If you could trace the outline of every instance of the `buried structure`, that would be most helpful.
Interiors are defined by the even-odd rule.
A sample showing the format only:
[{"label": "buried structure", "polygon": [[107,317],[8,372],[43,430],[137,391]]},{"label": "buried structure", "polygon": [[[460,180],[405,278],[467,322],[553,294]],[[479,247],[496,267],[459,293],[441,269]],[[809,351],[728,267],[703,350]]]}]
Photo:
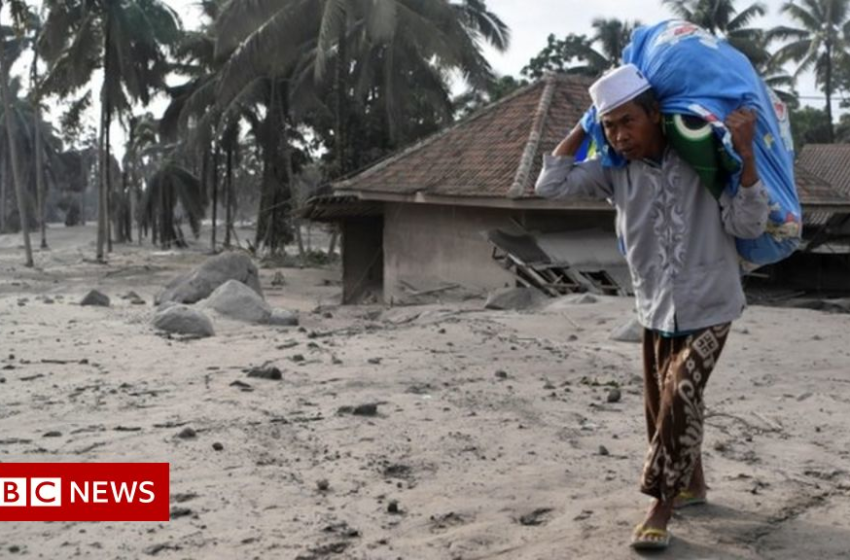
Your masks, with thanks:
[{"label": "buried structure", "polygon": [[[590,106],[587,78],[551,74],[443,131],[331,186],[331,192],[310,200],[304,214],[312,220],[340,223],[343,236],[343,302],[354,303],[368,299],[389,303],[413,301],[420,295],[482,293],[508,286],[531,286],[551,295],[585,291],[620,295],[631,292],[630,278],[624,259],[619,255],[614,230],[614,209],[605,202],[579,197],[557,200],[542,200],[533,193],[543,154],[551,151]],[[850,212],[850,199],[811,172],[800,170],[797,183],[805,214],[824,211],[832,215]]]}]

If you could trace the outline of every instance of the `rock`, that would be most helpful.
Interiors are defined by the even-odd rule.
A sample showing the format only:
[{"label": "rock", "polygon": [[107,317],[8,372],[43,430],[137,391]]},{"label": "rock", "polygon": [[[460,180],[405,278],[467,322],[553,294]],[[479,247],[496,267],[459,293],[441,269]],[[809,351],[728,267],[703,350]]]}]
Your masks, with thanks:
[{"label": "rock", "polygon": [[43,300],[43,303],[46,304],[51,305],[49,304],[53,304],[56,302],[51,298],[46,296]]},{"label": "rock", "polygon": [[387,512],[391,514],[398,514],[400,513],[399,504],[397,500],[391,500],[388,504],[387,508]]},{"label": "rock", "polygon": [[277,367],[269,366],[265,367],[252,368],[248,373],[248,377],[262,379],[279,381],[282,380],[282,372]]},{"label": "rock", "polygon": [[299,322],[298,314],[287,310],[279,309],[272,309],[271,316],[267,319],[268,324],[276,326],[298,326]]},{"label": "rock", "polygon": [[267,323],[272,315],[272,309],[258,293],[239,281],[229,280],[217,288],[210,296],[200,304],[203,309],[213,310],[221,315],[231,319],[257,324]]},{"label": "rock", "polygon": [[642,336],[644,328],[640,323],[636,317],[632,317],[629,321],[614,329],[609,336],[610,339],[621,342],[638,343],[642,342]]},{"label": "rock", "polygon": [[62,433],[58,431],[49,431],[45,433],[44,432],[43,437],[61,437]]},{"label": "rock", "polygon": [[208,297],[220,286],[230,280],[241,282],[262,297],[262,291],[259,280],[258,270],[248,255],[238,252],[227,252],[210,259],[188,274],[175,278],[155,298],[155,305],[168,301],[173,301],[179,303],[195,303]]},{"label": "rock", "polygon": [[490,293],[485,303],[485,309],[498,310],[527,310],[535,307],[547,299],[546,296],[536,290],[525,288],[505,288]]},{"label": "rock", "polygon": [[194,439],[197,435],[196,431],[192,427],[187,427],[177,434],[177,437],[183,439]]},{"label": "rock", "polygon": [[193,515],[193,511],[191,509],[183,507],[173,507],[170,512],[170,519],[176,519],[182,517]]},{"label": "rock", "polygon": [[223,444],[219,442],[214,442],[212,445],[213,450],[218,451],[222,451],[224,448]]},{"label": "rock", "polygon": [[345,414],[350,414],[360,416],[367,416],[372,417],[377,416],[378,410],[378,403],[368,403],[351,407],[353,406],[343,406],[338,409],[338,414],[342,415]]},{"label": "rock", "polygon": [[123,300],[127,300],[133,305],[143,305],[147,302],[138,294],[134,291],[128,291],[125,295],[121,296]]},{"label": "rock", "polygon": [[508,375],[506,371],[502,370],[497,370],[494,375],[499,379],[507,379]]},{"label": "rock", "polygon": [[241,381],[237,380],[238,381],[231,382],[229,386],[237,388],[244,392],[249,392],[253,391],[253,387],[250,385]]},{"label": "rock", "polygon": [[92,290],[81,300],[80,305],[83,306],[95,306],[110,307],[110,298],[97,290]]},{"label": "rock", "polygon": [[610,454],[609,450],[603,445],[600,445],[598,451],[599,455],[602,456],[609,456]]},{"label": "rock", "polygon": [[353,409],[352,414],[362,416],[376,416],[378,411],[378,403],[368,403],[366,404],[358,405]]},{"label": "rock", "polygon": [[202,337],[214,336],[214,329],[211,320],[203,313],[186,305],[179,304],[168,307],[156,313],[153,319],[153,326],[158,329],[169,333]]},{"label": "rock", "polygon": [[607,403],[618,403],[621,399],[621,392],[619,388],[613,388],[609,390],[607,397]]},{"label": "rock", "polygon": [[317,489],[321,492],[325,492],[329,490],[330,485],[328,480],[326,479],[322,479],[318,481],[317,482]]}]

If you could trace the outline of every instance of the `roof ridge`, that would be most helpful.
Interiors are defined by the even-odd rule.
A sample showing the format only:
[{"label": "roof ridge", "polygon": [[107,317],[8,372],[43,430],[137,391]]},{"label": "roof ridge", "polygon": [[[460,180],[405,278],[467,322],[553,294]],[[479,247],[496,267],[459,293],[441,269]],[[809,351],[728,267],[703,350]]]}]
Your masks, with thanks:
[{"label": "roof ridge", "polygon": [[508,198],[519,198],[524,194],[526,185],[538,151],[545,122],[554,97],[557,81],[552,73],[547,73],[544,78],[544,88],[534,116],[528,140],[525,147],[513,182],[507,193]]},{"label": "roof ridge", "polygon": [[531,83],[494,102],[487,105],[440,131],[436,132],[406,148],[391,154],[378,162],[374,162],[342,179],[332,183],[332,187],[344,188],[357,179],[366,178],[385,168],[396,161],[433,143],[457,129],[493,112],[505,104],[520,96],[528,93],[543,83],[545,88],[548,84],[548,80],[539,80]]}]

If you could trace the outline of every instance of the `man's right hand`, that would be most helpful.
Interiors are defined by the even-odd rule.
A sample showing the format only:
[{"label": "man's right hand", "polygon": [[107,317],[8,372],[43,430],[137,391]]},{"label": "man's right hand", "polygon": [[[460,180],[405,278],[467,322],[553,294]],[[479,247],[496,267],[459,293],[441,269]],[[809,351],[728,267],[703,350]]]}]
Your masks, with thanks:
[{"label": "man's right hand", "polygon": [[555,149],[552,155],[561,157],[566,156],[575,156],[579,150],[586,136],[586,133],[581,121],[579,122],[559,145]]}]

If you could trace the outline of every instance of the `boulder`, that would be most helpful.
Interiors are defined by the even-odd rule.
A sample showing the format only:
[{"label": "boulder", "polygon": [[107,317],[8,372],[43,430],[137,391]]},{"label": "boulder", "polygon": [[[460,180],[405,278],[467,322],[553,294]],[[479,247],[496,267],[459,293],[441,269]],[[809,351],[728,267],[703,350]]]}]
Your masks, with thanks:
[{"label": "boulder", "polygon": [[156,313],[153,319],[153,326],[158,329],[169,333],[202,337],[214,336],[214,332],[212,322],[204,313],[185,305],[179,304],[174,304]]},{"label": "boulder", "polygon": [[200,305],[205,309],[212,310],[227,318],[253,323],[268,323],[273,314],[271,308],[258,293],[239,281],[229,280],[220,286],[205,300]]},{"label": "boulder", "polygon": [[548,298],[536,290],[525,288],[506,288],[495,291],[489,294],[485,305],[485,309],[498,310],[527,310],[535,307]]},{"label": "boulder", "polygon": [[81,300],[80,305],[83,306],[95,306],[110,307],[110,298],[97,290],[92,290]]},{"label": "boulder", "polygon": [[155,297],[155,306],[167,301],[173,301],[179,303],[195,303],[208,297],[220,286],[229,280],[235,280],[247,286],[262,297],[262,291],[259,280],[258,270],[248,255],[238,252],[227,252],[210,259],[188,274],[175,278]]}]

